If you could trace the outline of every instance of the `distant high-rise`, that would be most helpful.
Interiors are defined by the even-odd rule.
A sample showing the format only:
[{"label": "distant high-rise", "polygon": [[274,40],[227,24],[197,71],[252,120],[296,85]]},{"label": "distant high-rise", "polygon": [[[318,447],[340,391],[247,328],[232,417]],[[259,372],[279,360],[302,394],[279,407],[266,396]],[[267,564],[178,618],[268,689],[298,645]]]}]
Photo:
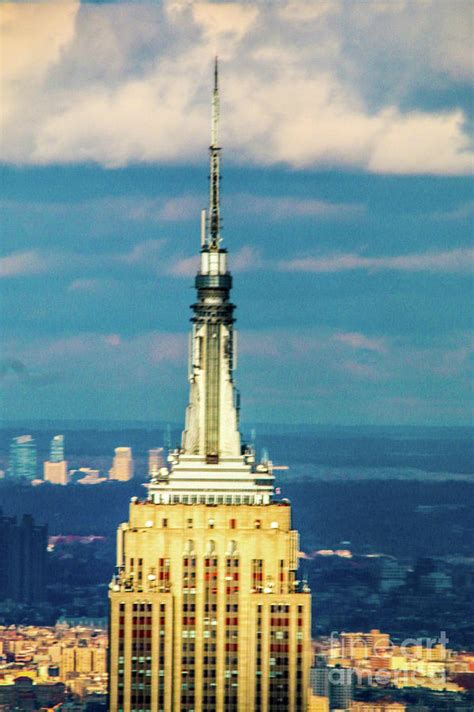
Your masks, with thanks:
[{"label": "distant high-rise", "polygon": [[62,462],[65,460],[64,441],[64,435],[57,435],[52,438],[51,442],[50,451],[50,455],[49,462],[54,463]]},{"label": "distant high-rise", "polygon": [[21,521],[17,522],[16,518],[4,516],[0,509],[0,600],[8,599],[20,603],[27,603],[44,600],[45,593],[46,560],[47,538],[47,526],[37,526],[30,515],[24,515]]},{"label": "distant high-rise", "polygon": [[325,657],[318,654],[314,665],[311,669],[310,676],[311,686],[313,695],[319,697],[328,697],[329,693],[329,685],[328,668]]},{"label": "distant high-rise", "polygon": [[149,450],[148,465],[148,473],[151,478],[157,477],[159,473],[160,468],[164,466],[163,448],[155,448]]},{"label": "distant high-rise", "polygon": [[164,433],[164,437],[163,441],[165,450],[170,450],[172,446],[172,435],[171,428],[170,424],[167,424]]},{"label": "distant high-rise", "polygon": [[296,580],[299,547],[297,531],[293,530],[290,502],[276,498],[271,462],[256,464],[253,448],[242,445],[239,429],[239,399],[235,389],[233,373],[236,361],[233,305],[230,300],[232,281],[219,232],[219,152],[217,141],[218,90],[216,65],[212,122],[209,225],[207,234],[202,220],[200,268],[196,277],[197,298],[193,310],[189,367],[190,397],[181,447],[169,453],[169,468],[162,467],[151,481],[147,502],[132,498],[129,521],[119,527],[117,543],[117,573],[110,585],[110,712],[307,712],[311,655],[310,618],[311,599],[308,588]]},{"label": "distant high-rise", "polygon": [[67,466],[67,462],[63,460],[58,462],[45,461],[43,467],[43,477],[45,481],[54,484],[66,485],[69,481],[69,476]]},{"label": "distant high-rise", "polygon": [[69,481],[69,477],[67,465],[67,461],[65,460],[64,441],[64,435],[56,435],[51,439],[50,456],[49,460],[44,462],[44,480],[54,484],[66,485]]},{"label": "distant high-rise", "polygon": [[329,669],[329,692],[330,708],[340,710],[350,710],[353,698],[354,684],[355,675],[354,670],[337,665]]},{"label": "distant high-rise", "polygon": [[37,471],[37,454],[35,442],[31,435],[23,435],[12,439],[10,447],[10,454],[8,476],[14,478],[26,480],[35,480]]},{"label": "distant high-rise", "polygon": [[120,481],[128,481],[133,477],[134,471],[134,465],[132,455],[132,451],[130,447],[119,447],[115,449],[115,454],[112,467],[109,471],[110,479]]}]

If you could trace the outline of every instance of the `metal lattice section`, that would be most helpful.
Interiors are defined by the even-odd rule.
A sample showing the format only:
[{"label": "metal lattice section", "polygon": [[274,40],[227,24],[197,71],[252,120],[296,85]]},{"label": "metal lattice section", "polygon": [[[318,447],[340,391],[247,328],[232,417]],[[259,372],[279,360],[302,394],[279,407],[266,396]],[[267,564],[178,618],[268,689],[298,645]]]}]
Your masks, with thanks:
[{"label": "metal lattice section", "polygon": [[220,378],[220,324],[208,323],[207,328],[206,351],[206,433],[206,455],[211,456],[217,456],[219,445],[219,414],[220,386],[219,382]]}]

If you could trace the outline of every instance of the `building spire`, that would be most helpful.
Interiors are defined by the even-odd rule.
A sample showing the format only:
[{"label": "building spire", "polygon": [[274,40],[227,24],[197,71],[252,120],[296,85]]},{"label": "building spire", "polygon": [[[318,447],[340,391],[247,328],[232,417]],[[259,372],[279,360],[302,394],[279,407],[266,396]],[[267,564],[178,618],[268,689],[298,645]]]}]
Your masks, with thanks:
[{"label": "building spire", "polygon": [[218,132],[219,110],[219,98],[218,75],[218,59],[216,55],[214,66],[214,82],[212,104],[212,118],[211,141],[211,148],[218,148],[218,140],[217,136]]},{"label": "building spire", "polygon": [[212,102],[211,138],[210,153],[210,194],[209,217],[209,231],[207,245],[211,251],[215,251],[219,249],[220,243],[220,198],[219,194],[220,174],[220,148],[218,144],[219,99],[218,74],[218,59],[216,55],[214,67],[214,84]]}]

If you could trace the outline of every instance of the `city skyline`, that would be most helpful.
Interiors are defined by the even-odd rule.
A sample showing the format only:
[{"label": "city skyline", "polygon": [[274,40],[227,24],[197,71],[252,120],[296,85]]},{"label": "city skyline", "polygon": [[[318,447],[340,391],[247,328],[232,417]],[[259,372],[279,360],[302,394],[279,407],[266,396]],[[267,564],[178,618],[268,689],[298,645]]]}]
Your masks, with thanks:
[{"label": "city skyline", "polygon": [[[471,317],[469,308],[472,213],[469,83],[471,14],[468,3],[354,4],[328,3],[235,4],[166,2],[156,6],[70,2],[4,8],[5,45],[11,64],[5,75],[7,107],[2,156],[2,207],[5,359],[2,363],[2,409],[5,418],[83,418],[180,421],[187,399],[180,385],[186,374],[188,295],[195,263],[192,256],[200,209],[206,207],[203,140],[208,124],[205,88],[214,52],[221,56],[224,155],[223,244],[232,250],[239,324],[239,381],[247,383],[242,408],[243,422],[434,425],[468,425],[471,414]],[[35,123],[29,122],[24,101],[36,105]],[[49,27],[55,27],[55,43],[47,42]],[[34,31],[35,64],[30,54]]]}]

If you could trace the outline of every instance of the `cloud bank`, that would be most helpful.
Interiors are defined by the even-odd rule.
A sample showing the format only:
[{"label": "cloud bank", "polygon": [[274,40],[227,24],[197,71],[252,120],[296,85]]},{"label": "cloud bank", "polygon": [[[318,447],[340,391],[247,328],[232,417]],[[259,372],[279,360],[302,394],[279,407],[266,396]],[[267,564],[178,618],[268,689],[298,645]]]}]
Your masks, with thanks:
[{"label": "cloud bank", "polygon": [[284,271],[324,273],[339,272],[355,270],[378,271],[384,270],[410,272],[470,272],[474,265],[474,249],[466,248],[458,248],[447,251],[433,252],[376,257],[366,256],[354,253],[337,254],[326,256],[296,258],[280,265]]},{"label": "cloud bank", "polygon": [[[43,274],[66,274],[81,270],[88,272],[93,269],[105,275],[109,274],[111,266],[122,266],[128,276],[131,270],[145,271],[155,274],[163,273],[176,277],[192,278],[199,269],[199,255],[183,256],[174,254],[165,240],[148,240],[136,244],[130,251],[90,255],[74,252],[59,252],[51,257],[47,251],[33,250],[13,252],[0,258],[0,278],[12,278]],[[359,270],[370,272],[387,271],[416,272],[433,272],[463,274],[470,274],[474,266],[474,248],[457,248],[447,251],[373,257],[350,253],[300,257],[293,259],[277,261],[263,258],[260,252],[252,245],[245,245],[231,255],[230,268],[233,273],[250,272],[263,269],[270,272],[289,272],[332,273]],[[94,278],[78,278],[69,286],[70,291],[87,291],[98,286],[98,280]]]},{"label": "cloud bank", "polygon": [[[349,167],[377,173],[454,175],[470,173],[473,166],[472,146],[468,138],[466,109],[454,98],[446,98],[453,87],[461,95],[471,76],[472,5],[462,0],[450,4],[439,0],[387,3],[376,2],[348,3],[341,0],[314,2],[239,3],[168,0],[158,4],[80,4],[74,0],[57,3],[22,4],[6,3],[1,7],[4,63],[2,129],[2,160],[7,163],[37,165],[92,161],[111,168],[138,162],[183,162],[201,160],[209,129],[210,60],[217,51],[221,59],[223,138],[229,160],[264,165],[282,164],[296,168]],[[435,109],[422,98],[427,95],[441,97]]]}]

